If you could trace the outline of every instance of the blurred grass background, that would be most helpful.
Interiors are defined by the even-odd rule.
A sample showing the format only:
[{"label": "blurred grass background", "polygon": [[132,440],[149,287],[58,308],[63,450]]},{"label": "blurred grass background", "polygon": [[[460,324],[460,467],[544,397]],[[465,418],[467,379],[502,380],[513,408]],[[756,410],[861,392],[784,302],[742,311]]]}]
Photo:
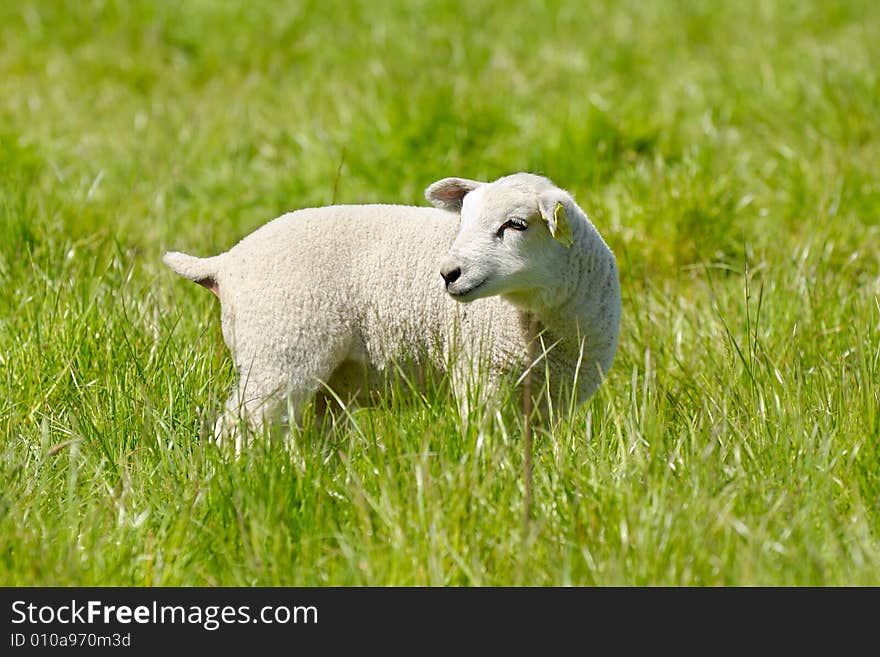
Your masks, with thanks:
[{"label": "blurred grass background", "polygon": [[[873,2],[522,2],[512,6],[488,2],[86,2],[12,1],[0,4],[0,360],[5,393],[0,400],[0,584],[405,584],[880,584],[880,415],[878,409],[880,302],[880,8]],[[456,433],[454,406],[441,391],[424,400],[400,390],[327,431],[307,426],[291,452],[270,440],[231,463],[205,444],[205,430],[232,380],[213,297],[173,277],[159,262],[165,248],[213,255],[287,209],[332,203],[391,202],[423,204],[423,187],[448,174],[488,180],[521,169],[545,174],[573,193],[618,255],[625,303],[620,350],[608,382],[586,409],[536,441],[535,522],[522,528],[521,438],[515,423],[477,436]]]}]

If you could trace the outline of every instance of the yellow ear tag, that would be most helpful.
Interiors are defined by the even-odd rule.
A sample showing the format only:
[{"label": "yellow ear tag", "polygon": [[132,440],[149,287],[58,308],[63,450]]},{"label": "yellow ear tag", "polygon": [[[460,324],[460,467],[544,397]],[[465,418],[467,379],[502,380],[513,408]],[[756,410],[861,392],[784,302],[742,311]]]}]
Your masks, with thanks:
[{"label": "yellow ear tag", "polygon": [[555,230],[551,230],[551,236],[566,247],[570,247],[573,243],[573,237],[570,225],[564,208],[561,202],[558,202],[554,212]]}]

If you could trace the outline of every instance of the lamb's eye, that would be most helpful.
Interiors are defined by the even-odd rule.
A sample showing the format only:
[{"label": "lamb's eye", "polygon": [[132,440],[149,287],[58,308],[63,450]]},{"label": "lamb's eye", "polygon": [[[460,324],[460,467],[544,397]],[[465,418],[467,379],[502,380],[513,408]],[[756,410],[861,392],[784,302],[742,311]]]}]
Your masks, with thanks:
[{"label": "lamb's eye", "polygon": [[506,229],[510,229],[518,231],[524,231],[528,228],[528,224],[522,220],[516,219],[509,219],[501,225],[497,233],[498,237],[501,237]]}]

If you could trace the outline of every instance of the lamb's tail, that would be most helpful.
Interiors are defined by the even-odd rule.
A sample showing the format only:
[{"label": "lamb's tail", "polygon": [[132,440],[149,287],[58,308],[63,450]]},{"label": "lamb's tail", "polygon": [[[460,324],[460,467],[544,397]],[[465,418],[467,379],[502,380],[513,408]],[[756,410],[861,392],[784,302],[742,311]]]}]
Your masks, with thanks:
[{"label": "lamb's tail", "polygon": [[205,258],[199,258],[179,252],[166,252],[163,258],[164,263],[176,273],[205,287],[219,297],[219,288],[217,276],[219,270],[217,257]]}]

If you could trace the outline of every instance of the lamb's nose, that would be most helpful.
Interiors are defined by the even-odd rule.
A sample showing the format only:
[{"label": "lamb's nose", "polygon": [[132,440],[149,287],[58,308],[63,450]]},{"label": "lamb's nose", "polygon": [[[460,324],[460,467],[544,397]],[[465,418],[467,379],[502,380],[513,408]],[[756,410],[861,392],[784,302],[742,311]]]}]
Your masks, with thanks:
[{"label": "lamb's nose", "polygon": [[456,267],[449,269],[441,269],[440,273],[445,282],[446,286],[447,287],[455,281],[461,276],[461,271],[460,267]]}]

